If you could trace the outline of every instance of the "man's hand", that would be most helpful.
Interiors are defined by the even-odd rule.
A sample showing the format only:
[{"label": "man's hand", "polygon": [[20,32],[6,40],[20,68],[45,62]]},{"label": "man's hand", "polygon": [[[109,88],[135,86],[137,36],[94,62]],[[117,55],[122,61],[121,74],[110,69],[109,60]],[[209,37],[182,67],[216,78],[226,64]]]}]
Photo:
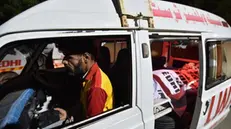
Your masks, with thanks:
[{"label": "man's hand", "polygon": [[55,108],[54,110],[59,111],[60,115],[59,113],[60,120],[64,120],[62,121],[66,120],[67,116],[67,112],[63,109],[59,108]]}]

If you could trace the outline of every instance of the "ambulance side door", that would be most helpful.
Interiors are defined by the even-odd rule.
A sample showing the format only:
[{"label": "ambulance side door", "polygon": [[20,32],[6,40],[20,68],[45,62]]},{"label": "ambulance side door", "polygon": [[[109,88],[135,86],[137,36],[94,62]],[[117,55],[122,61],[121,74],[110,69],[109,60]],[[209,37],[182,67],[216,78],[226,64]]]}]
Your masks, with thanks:
[{"label": "ambulance side door", "polygon": [[213,128],[217,125],[226,117],[230,110],[229,108],[231,96],[231,82],[230,75],[231,71],[229,67],[231,62],[231,58],[229,56],[231,49],[231,43],[228,37],[218,37],[211,33],[202,33],[202,42],[199,47],[200,55],[200,81],[198,94],[193,119],[191,124],[191,128],[199,128],[197,129],[204,128]]}]

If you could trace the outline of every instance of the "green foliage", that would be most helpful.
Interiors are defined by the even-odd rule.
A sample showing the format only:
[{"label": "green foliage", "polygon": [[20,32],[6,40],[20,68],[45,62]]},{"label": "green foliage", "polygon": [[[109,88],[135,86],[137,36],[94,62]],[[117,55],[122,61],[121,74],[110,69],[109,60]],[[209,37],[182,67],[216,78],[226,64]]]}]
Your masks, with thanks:
[{"label": "green foliage", "polygon": [[23,11],[37,4],[43,0],[0,0],[0,24],[1,24],[18,14]]}]

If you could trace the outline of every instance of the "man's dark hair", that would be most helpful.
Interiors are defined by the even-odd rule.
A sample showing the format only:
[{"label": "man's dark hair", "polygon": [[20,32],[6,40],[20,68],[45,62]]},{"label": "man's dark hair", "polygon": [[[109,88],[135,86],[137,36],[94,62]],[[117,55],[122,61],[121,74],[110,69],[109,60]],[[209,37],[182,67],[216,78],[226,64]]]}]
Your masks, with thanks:
[{"label": "man's dark hair", "polygon": [[97,49],[95,45],[94,44],[92,39],[85,38],[75,39],[71,38],[65,39],[66,38],[59,40],[56,45],[60,51],[64,53],[65,56],[73,54],[82,54],[86,53],[86,52],[90,54],[93,60],[95,60],[97,57]]}]

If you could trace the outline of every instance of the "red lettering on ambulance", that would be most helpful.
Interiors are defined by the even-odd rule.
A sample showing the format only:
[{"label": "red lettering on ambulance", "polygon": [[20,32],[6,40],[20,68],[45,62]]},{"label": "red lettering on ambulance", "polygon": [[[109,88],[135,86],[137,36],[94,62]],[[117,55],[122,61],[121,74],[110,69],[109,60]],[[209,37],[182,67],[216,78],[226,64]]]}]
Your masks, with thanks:
[{"label": "red lettering on ambulance", "polygon": [[1,63],[1,67],[8,67],[10,63],[8,62],[10,61],[2,61]]},{"label": "red lettering on ambulance", "polygon": [[20,66],[21,64],[21,60],[3,60],[5,61],[0,61],[0,68],[5,67],[16,66]]},{"label": "red lettering on ambulance", "polygon": [[[229,94],[228,91],[228,89],[226,89],[225,92],[224,97],[223,94],[223,92],[220,92],[220,94],[217,108],[215,116],[219,114],[223,111],[227,104],[230,97],[231,88],[229,91]],[[227,97],[227,92],[228,94],[228,96]],[[222,95],[223,97],[222,99]]]},{"label": "red lettering on ambulance", "polygon": [[211,121],[211,115],[214,103],[215,97],[216,96],[213,96],[211,102],[208,114],[205,124],[205,125]]},{"label": "red lettering on ambulance", "polygon": [[231,91],[231,87],[226,89],[224,95],[222,90],[222,92],[220,92],[219,97],[218,104],[214,106],[217,106],[216,109],[215,115],[212,117],[211,114],[213,109],[215,98],[216,100],[216,96],[213,96],[211,102],[208,114],[206,121],[204,125],[206,125],[217,116],[222,113],[227,106],[229,106],[230,102],[228,103],[229,99],[230,99]]},{"label": "red lettering on ambulance", "polygon": [[10,62],[10,66],[17,66],[21,65],[21,60],[11,60]]}]

